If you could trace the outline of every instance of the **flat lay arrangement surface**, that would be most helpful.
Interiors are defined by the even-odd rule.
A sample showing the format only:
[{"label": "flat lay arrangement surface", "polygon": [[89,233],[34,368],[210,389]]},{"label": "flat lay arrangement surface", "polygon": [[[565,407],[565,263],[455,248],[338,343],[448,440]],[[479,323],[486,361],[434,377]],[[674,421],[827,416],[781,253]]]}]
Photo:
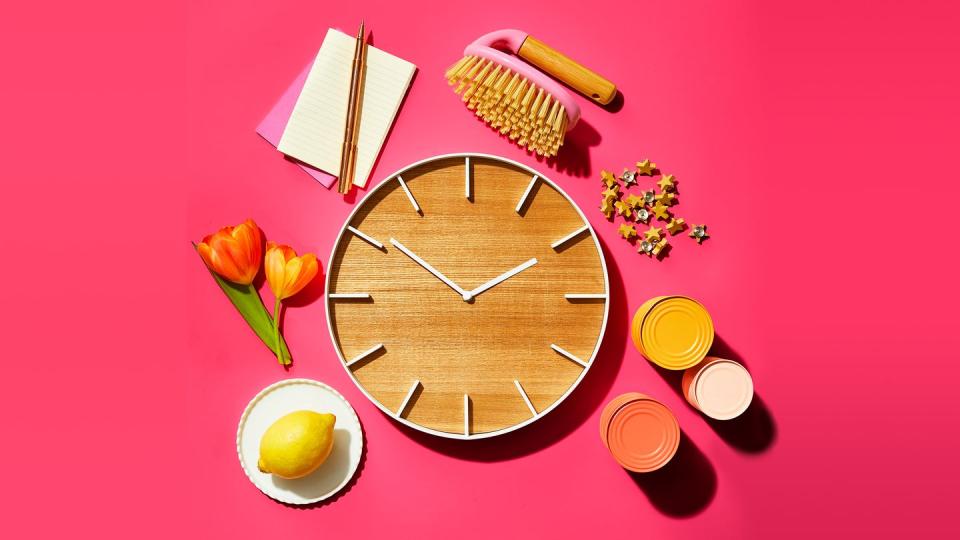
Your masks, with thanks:
[{"label": "flat lay arrangement surface", "polygon": [[[960,337],[952,304],[959,294],[952,251],[955,125],[960,119],[958,9],[948,2],[881,3],[642,2],[466,5],[430,2],[211,2],[16,5],[0,21],[5,79],[5,190],[0,209],[10,255],[3,271],[10,317],[3,411],[8,486],[4,538],[212,538],[950,538],[958,535],[951,507],[960,475],[953,390]],[[349,115],[357,115],[355,177],[351,186],[338,183]],[[349,107],[352,82],[361,100]]]}]

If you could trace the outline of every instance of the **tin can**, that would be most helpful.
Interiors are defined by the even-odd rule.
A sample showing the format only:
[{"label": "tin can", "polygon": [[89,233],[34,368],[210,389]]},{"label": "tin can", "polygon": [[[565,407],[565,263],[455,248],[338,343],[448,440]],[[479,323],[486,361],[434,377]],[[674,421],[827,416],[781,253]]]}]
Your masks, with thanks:
[{"label": "tin can", "polygon": [[715,357],[707,357],[699,364],[686,370],[682,379],[683,394],[688,402],[708,417],[718,420],[727,420],[735,418],[744,413],[752,402],[754,391],[752,378],[744,366],[734,361]]},{"label": "tin can", "polygon": [[675,370],[683,370],[696,365],[704,359],[713,343],[714,335],[713,321],[704,306],[695,300],[682,296],[662,296],[650,299],[639,308],[634,317],[632,325],[632,338],[637,349],[652,362],[666,369]]},{"label": "tin can", "polygon": [[655,399],[640,393],[628,393],[617,397],[609,402],[602,412],[600,426],[601,439],[615,460],[625,469],[640,473],[650,472],[660,469],[670,461],[676,453],[680,443],[680,429],[676,418],[670,409]]}]

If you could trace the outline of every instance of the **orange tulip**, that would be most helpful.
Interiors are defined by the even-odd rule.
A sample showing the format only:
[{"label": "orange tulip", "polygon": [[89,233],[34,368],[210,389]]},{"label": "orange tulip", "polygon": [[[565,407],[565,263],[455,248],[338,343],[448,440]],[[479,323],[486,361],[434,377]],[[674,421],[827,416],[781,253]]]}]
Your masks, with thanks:
[{"label": "orange tulip", "polygon": [[279,245],[271,241],[267,245],[265,260],[265,269],[267,282],[275,297],[278,301],[291,297],[303,289],[318,273],[319,265],[315,255],[310,252],[299,257],[291,247],[284,245]]},{"label": "orange tulip", "polygon": [[205,237],[197,246],[198,251],[208,268],[231,282],[243,285],[248,285],[253,281],[259,270],[261,261],[262,249],[262,237],[258,227],[252,220],[248,219],[244,222],[234,227],[227,226],[212,234]]},{"label": "orange tulip", "polygon": [[[315,255],[310,252],[298,257],[291,247],[268,241],[264,265],[267,282],[275,297],[275,302],[273,315],[276,344],[275,350],[279,351],[280,335],[279,326],[281,302],[301,291],[318,273],[319,265]],[[277,359],[282,364],[286,364],[285,359],[278,354]]]}]

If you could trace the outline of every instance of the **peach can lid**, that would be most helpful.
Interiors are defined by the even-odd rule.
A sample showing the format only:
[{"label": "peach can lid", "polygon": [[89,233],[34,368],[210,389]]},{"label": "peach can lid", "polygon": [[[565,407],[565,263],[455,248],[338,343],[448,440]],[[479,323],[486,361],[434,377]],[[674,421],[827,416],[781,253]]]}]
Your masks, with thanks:
[{"label": "peach can lid", "polygon": [[693,392],[696,399],[696,405],[705,415],[718,420],[727,420],[735,418],[744,413],[752,402],[754,391],[752,378],[747,370],[740,364],[731,360],[715,358],[708,358],[709,362],[700,370],[695,379]]},{"label": "peach can lid", "polygon": [[676,296],[662,299],[651,308],[641,323],[640,334],[644,355],[657,365],[670,370],[682,370],[694,366],[704,359],[713,342],[714,336],[714,329],[711,317],[701,304],[687,297]]},{"label": "peach can lid", "polygon": [[623,406],[610,419],[607,435],[608,448],[617,462],[626,469],[636,472],[651,472],[665,466],[675,454],[679,446],[680,438],[679,424],[671,411],[663,404],[650,398],[631,401]]}]

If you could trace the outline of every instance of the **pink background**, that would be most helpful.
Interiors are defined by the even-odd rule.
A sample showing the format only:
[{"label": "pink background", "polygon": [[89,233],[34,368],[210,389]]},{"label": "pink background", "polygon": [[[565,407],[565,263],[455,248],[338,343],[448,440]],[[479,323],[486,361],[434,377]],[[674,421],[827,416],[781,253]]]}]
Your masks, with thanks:
[{"label": "pink background", "polygon": [[[0,213],[6,251],[0,270],[5,308],[1,459],[4,466],[2,537],[73,537],[87,530],[104,536],[273,538],[397,536],[714,538],[952,536],[956,537],[958,333],[956,239],[959,16],[951,2],[772,2],[474,3],[211,1],[199,2],[17,3],[0,17],[3,192]],[[187,241],[252,216],[269,237],[319,254],[325,267],[336,231],[352,205],[312,180],[254,133],[255,126],[317,49],[328,26],[352,30],[363,16],[378,46],[416,63],[420,69],[374,175],[375,180],[413,160],[453,151],[491,152],[529,163],[559,183],[585,209],[606,247],[613,293],[610,326],[597,364],[571,399],[538,424],[487,443],[453,444],[402,430],[364,399],[335,360],[321,301],[302,300],[287,312],[285,333],[297,362],[286,374],[212,283]],[[612,78],[626,97],[616,113],[584,103],[584,125],[570,136],[559,164],[543,163],[499,139],[470,116],[442,81],[442,72],[475,36],[500,27],[523,28]],[[320,378],[350,398],[367,431],[364,467],[348,491],[331,503],[304,511],[275,503],[251,486],[238,465],[233,439],[243,405],[262,387],[287,376]],[[628,343],[628,318],[645,298],[666,292],[702,299],[714,317],[723,353],[742,359],[754,375],[759,398],[746,420],[712,425],[678,395],[679,378],[659,373]],[[616,168],[650,156],[680,180],[682,216],[708,225],[713,238],[700,247],[685,238],[662,264],[640,257],[597,212],[600,168]],[[596,434],[600,408],[611,397],[634,389],[658,397],[675,411],[686,436],[678,461],[660,475],[633,478],[614,464]]]}]

